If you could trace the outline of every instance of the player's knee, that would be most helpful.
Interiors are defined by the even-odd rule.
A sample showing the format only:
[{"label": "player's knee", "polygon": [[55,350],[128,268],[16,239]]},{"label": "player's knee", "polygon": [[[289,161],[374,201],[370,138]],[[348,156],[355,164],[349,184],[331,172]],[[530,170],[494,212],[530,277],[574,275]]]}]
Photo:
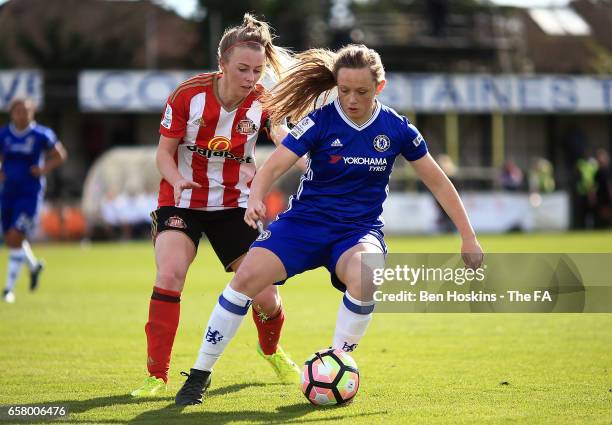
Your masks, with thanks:
[{"label": "player's knee", "polygon": [[238,270],[234,276],[231,285],[233,289],[237,291],[245,294],[249,293],[257,277],[257,274],[253,268],[245,264],[243,264]]},{"label": "player's knee", "polygon": [[157,276],[157,281],[156,286],[166,289],[171,290],[178,291],[182,290],[184,283],[186,275],[178,270],[162,270],[158,271]]},{"label": "player's knee", "polygon": [[274,286],[267,288],[258,294],[253,300],[253,306],[258,312],[262,312],[271,315],[277,312],[280,307],[281,301],[278,292]]},{"label": "player's knee", "polygon": [[11,229],[6,233],[5,238],[5,243],[9,248],[16,249],[20,248],[24,239],[24,238],[23,234],[13,229]]},{"label": "player's knee", "polygon": [[360,281],[361,280],[351,280],[346,282],[347,292],[354,298],[360,301],[364,301],[365,302],[373,300],[373,286]]}]

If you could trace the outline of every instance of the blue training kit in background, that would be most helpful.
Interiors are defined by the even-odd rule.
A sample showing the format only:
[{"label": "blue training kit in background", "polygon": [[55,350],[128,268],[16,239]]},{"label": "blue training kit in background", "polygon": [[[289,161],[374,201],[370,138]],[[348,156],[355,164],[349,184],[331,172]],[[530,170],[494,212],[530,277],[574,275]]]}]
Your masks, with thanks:
[{"label": "blue training kit in background", "polygon": [[31,174],[31,167],[35,166],[44,167],[45,153],[54,147],[57,142],[57,138],[54,132],[50,129],[32,122],[26,129],[20,132],[11,124],[0,129],[0,154],[2,158],[2,171],[5,177],[1,198],[2,231],[6,233],[10,228],[14,228],[26,234],[33,229],[38,211],[43,199],[45,183],[44,177],[37,177]]}]

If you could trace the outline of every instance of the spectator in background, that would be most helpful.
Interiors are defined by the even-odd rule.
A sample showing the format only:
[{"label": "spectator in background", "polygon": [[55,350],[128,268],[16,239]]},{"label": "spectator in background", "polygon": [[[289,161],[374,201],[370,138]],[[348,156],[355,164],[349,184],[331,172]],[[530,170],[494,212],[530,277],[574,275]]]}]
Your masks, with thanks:
[{"label": "spectator in background", "polygon": [[504,162],[499,177],[500,184],[503,189],[510,191],[517,191],[521,189],[523,185],[523,173],[521,170],[512,159],[509,159]]},{"label": "spectator in background", "polygon": [[589,145],[589,141],[584,131],[580,128],[575,126],[571,126],[567,130],[561,140],[564,154],[564,161],[566,172],[570,179],[569,183],[571,204],[571,224],[572,228],[585,228],[585,223],[586,205],[584,196],[579,193],[579,189],[581,177],[578,166],[578,161],[585,158],[587,149]]},{"label": "spectator in background", "polygon": [[36,290],[43,265],[33,254],[28,238],[36,226],[45,188],[45,176],[65,161],[67,156],[66,151],[51,129],[38,124],[34,121],[35,107],[31,99],[16,99],[11,104],[9,110],[11,121],[9,125],[0,128],[0,159],[1,163],[0,180],[5,182],[0,199],[1,205],[2,226],[5,242],[9,249],[9,255],[7,275],[3,296],[5,302],[11,303],[15,301],[14,288],[24,262],[27,263],[30,273],[30,290]]},{"label": "spectator in background", "polygon": [[529,173],[529,177],[528,181],[530,193],[536,193],[541,194],[554,192],[556,184],[555,183],[553,165],[547,159],[541,158],[534,158]]},{"label": "spectator in background", "polygon": [[576,170],[577,174],[576,187],[577,199],[576,206],[577,227],[582,229],[594,227],[595,217],[596,189],[595,175],[596,175],[598,166],[597,162],[585,149],[585,155],[576,161]]},{"label": "spectator in background", "polygon": [[611,177],[610,170],[610,160],[609,153],[604,149],[598,149],[596,152],[596,159],[598,167],[595,173],[594,180],[596,185],[595,208],[595,228],[601,229],[610,227],[612,216],[612,185],[610,181]]}]

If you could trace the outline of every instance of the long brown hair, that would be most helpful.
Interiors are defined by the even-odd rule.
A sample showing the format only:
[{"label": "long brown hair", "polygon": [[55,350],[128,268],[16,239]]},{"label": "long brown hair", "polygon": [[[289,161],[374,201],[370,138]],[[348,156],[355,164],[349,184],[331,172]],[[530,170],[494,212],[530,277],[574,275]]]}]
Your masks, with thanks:
[{"label": "long brown hair", "polygon": [[342,68],[349,68],[353,69],[368,68],[372,74],[373,78],[377,85],[385,79],[385,72],[379,54],[375,51],[363,45],[350,44],[335,52],[325,49],[311,49],[295,56],[298,62],[290,68],[285,75],[262,100],[264,109],[268,110],[273,123],[277,124],[287,117],[290,117],[292,121],[298,121],[314,109],[319,101],[326,102],[337,82],[338,71]]},{"label": "long brown hair", "polygon": [[280,78],[283,71],[283,66],[281,62],[284,55],[290,55],[289,51],[274,45],[273,41],[275,37],[272,32],[272,29],[268,23],[257,19],[251,14],[245,13],[242,24],[238,26],[226,29],[222,37],[218,47],[217,57],[219,62],[223,59],[225,61],[229,60],[233,48],[240,45],[246,46],[255,49],[264,48],[267,64],[272,70],[276,77]]}]

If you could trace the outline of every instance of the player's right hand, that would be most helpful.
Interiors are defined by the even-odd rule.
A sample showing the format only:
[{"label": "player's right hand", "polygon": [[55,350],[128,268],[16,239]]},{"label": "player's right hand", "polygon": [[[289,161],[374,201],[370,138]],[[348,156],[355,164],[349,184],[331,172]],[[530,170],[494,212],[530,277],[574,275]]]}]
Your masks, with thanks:
[{"label": "player's right hand", "polygon": [[467,268],[474,270],[478,269],[482,264],[484,259],[484,255],[481,247],[475,235],[474,237],[463,240],[461,248],[462,258]]},{"label": "player's right hand", "polygon": [[174,196],[175,206],[178,206],[181,198],[182,191],[188,189],[201,188],[202,186],[198,183],[186,179],[182,179],[174,183],[173,187],[174,191]]},{"label": "player's right hand", "polygon": [[256,200],[251,197],[248,201],[244,219],[247,224],[253,228],[257,230],[257,220],[264,220],[266,216],[266,207],[263,201],[259,200]]}]

